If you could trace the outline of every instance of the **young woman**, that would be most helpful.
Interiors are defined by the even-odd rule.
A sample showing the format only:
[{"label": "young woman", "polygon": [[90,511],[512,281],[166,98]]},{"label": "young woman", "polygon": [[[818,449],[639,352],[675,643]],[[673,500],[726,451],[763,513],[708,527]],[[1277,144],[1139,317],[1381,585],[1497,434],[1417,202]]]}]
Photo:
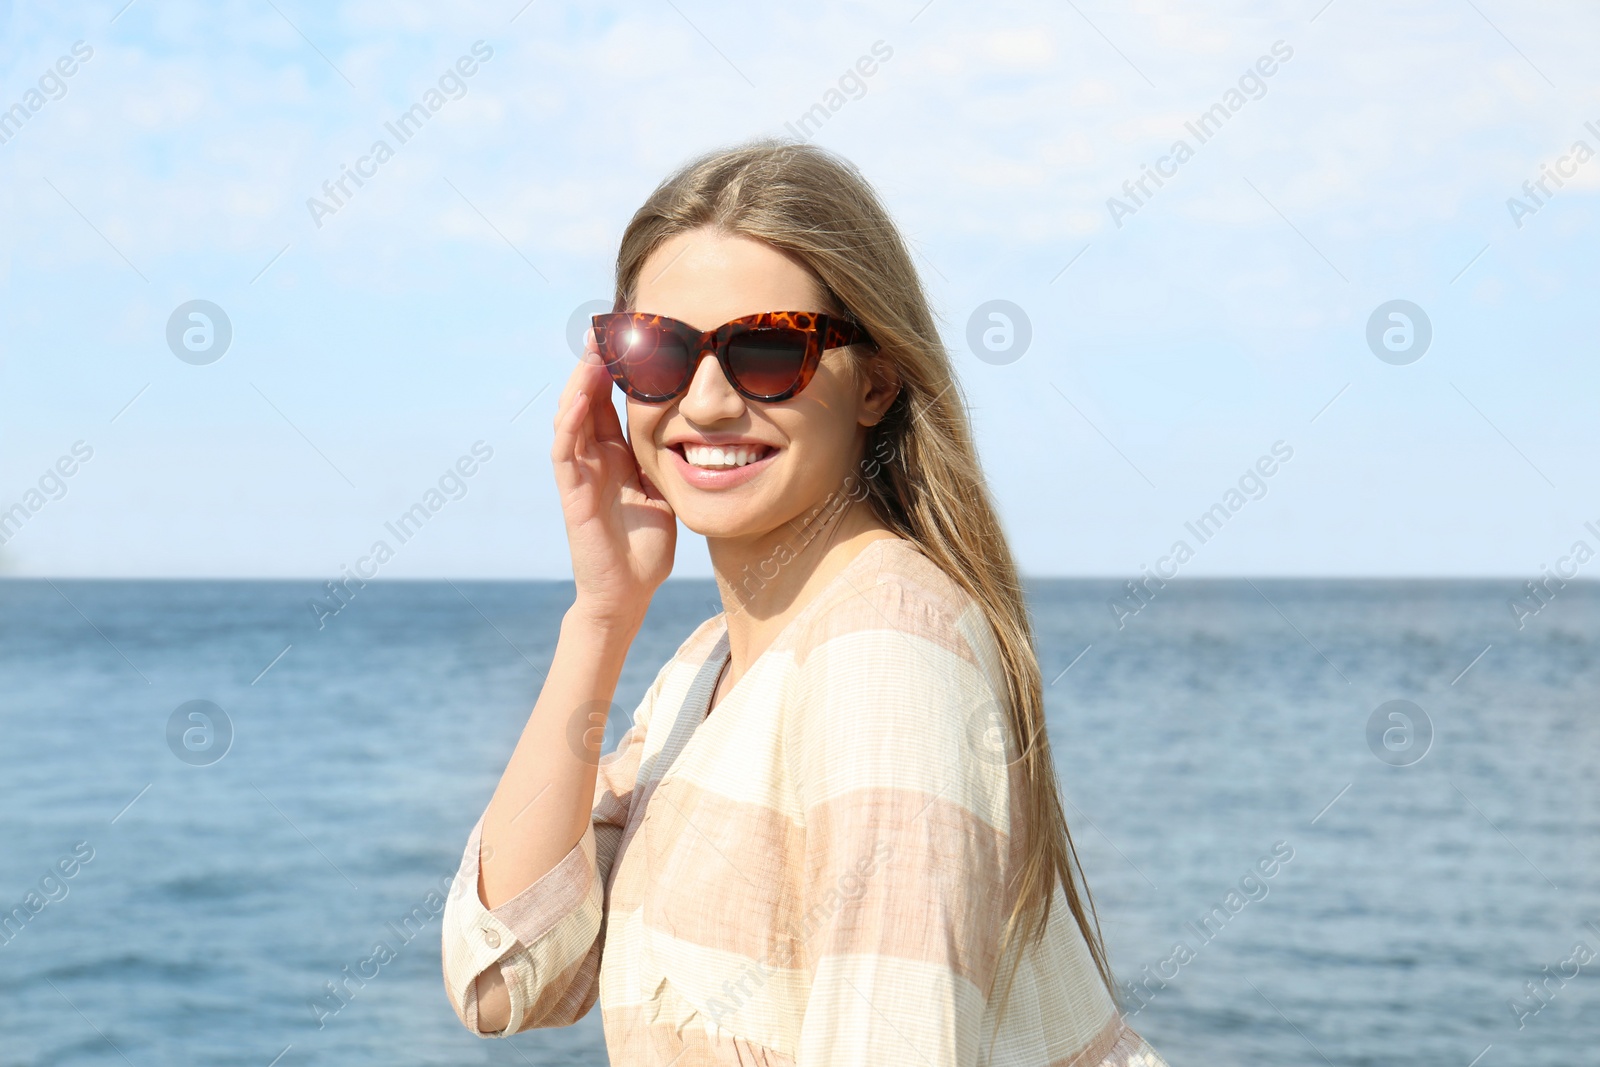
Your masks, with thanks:
[{"label": "young woman", "polygon": [[[1163,1062],[1123,1019],[1062,810],[1046,734],[1040,677],[1019,580],[978,465],[958,388],[907,249],[874,192],[852,166],[814,146],[759,141],[698,158],[664,181],[629,223],[618,254],[615,313],[600,316],[559,403],[552,454],[577,586],[542,690],[490,803],[469,837],[442,927],[446,991],[466,1027],[487,1037],[576,1022],[599,999],[612,1064],[924,1065],[1155,1066]],[[657,675],[615,751],[600,759],[601,724],[651,596],[672,569],[677,521],[706,537],[725,611],[699,625]],[[613,382],[628,396],[625,435],[608,397]]]}]

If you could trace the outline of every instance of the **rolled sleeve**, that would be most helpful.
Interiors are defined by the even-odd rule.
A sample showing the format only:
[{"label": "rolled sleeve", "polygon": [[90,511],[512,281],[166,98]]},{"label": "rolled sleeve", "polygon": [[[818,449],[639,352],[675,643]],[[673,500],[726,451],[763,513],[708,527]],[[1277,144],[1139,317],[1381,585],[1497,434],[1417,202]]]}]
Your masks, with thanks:
[{"label": "rolled sleeve", "polygon": [[[589,823],[572,849],[553,867],[513,897],[490,910],[478,895],[482,814],[473,826],[445,907],[442,925],[442,965],[447,994],[459,1019],[472,1033],[486,1037],[512,1035],[530,1027],[571,1025],[584,1015],[597,999],[606,898],[621,838],[629,821],[651,713],[671,661],[647,691],[615,751],[600,757]],[[510,1014],[505,1030],[485,1033],[478,1024],[476,979],[492,966],[498,966],[510,999]]]},{"label": "rolled sleeve", "polygon": [[[583,962],[599,934],[603,912],[603,888],[597,875],[594,824],[587,825],[578,843],[558,864],[514,897],[492,909],[484,907],[477,892],[482,816],[471,833],[444,912],[442,948],[447,989],[463,1025],[481,1036],[516,1033],[534,1022],[532,1011],[560,977],[570,974]],[[476,979],[491,966],[499,965],[510,999],[510,1019],[504,1031],[485,1033],[477,1026]]]}]

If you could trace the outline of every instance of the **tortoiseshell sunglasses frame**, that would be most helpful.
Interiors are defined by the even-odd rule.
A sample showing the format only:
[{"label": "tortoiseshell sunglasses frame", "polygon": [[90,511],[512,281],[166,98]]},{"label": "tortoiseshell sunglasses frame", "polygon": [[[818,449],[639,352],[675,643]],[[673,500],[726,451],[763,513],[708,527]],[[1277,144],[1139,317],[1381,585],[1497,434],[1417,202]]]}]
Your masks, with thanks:
[{"label": "tortoiseshell sunglasses frame", "polygon": [[[660,315],[635,312],[612,312],[592,316],[598,350],[614,382],[626,395],[645,403],[666,403],[685,393],[702,358],[708,350],[715,355],[728,382],[745,398],[770,404],[791,398],[807,387],[825,350],[857,344],[878,348],[863,326],[847,319],[807,311],[784,311],[753,314],[734,319],[711,331],[702,332],[681,321]],[[661,327],[682,339],[691,355],[682,378],[673,390],[664,394],[650,394],[635,388],[621,362],[608,351],[607,336],[609,329],[619,326],[640,328]],[[731,341],[742,334],[765,329],[789,329],[806,335],[806,348],[794,384],[778,394],[765,395],[745,388],[733,372],[729,351]]]}]

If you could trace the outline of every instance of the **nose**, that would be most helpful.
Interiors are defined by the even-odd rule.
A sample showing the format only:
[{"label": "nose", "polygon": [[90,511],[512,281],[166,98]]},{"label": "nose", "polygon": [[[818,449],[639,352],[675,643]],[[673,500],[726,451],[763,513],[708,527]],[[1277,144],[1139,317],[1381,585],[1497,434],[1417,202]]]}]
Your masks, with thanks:
[{"label": "nose", "polygon": [[696,356],[696,366],[689,387],[680,402],[679,409],[688,419],[700,424],[707,424],[736,418],[745,412],[745,400],[729,383],[713,350],[705,349]]}]

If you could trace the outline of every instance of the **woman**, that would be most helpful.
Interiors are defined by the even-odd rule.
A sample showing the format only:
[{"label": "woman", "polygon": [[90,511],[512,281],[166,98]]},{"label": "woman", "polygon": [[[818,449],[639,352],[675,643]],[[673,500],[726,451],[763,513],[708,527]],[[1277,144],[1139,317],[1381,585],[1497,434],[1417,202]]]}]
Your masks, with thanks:
[{"label": "woman", "polygon": [[[1046,736],[1040,677],[1017,575],[978,465],[956,383],[905,245],[873,192],[852,166],[813,146],[761,141],[700,157],[662,183],[628,225],[618,257],[615,313],[600,316],[558,405],[552,451],[577,587],[542,690],[492,800],[469,838],[443,924],[446,990],[466,1027],[485,1036],[574,1023],[599,999],[612,1064],[698,1064],[1161,1065],[1161,1060],[1121,1018],[1088,893],[1078,883]],[[674,558],[676,520],[706,536],[724,611],[697,627],[657,675],[614,753],[598,758],[601,730],[627,650]],[[626,436],[608,398],[613,381],[628,396]]]}]

